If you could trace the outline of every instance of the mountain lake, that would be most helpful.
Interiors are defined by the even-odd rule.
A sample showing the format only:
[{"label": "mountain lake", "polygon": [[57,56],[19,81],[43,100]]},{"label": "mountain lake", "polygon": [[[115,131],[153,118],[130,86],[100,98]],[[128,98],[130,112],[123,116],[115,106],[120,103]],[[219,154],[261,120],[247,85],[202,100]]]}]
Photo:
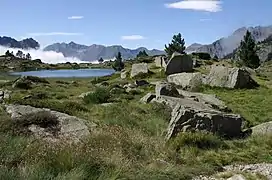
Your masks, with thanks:
[{"label": "mountain lake", "polygon": [[110,75],[114,73],[115,71],[112,69],[75,69],[77,70],[71,69],[67,70],[67,69],[65,70],[43,70],[35,71],[17,72],[12,72],[8,74],[13,75],[18,75],[33,76],[51,78],[63,78],[80,77],[98,77]]}]

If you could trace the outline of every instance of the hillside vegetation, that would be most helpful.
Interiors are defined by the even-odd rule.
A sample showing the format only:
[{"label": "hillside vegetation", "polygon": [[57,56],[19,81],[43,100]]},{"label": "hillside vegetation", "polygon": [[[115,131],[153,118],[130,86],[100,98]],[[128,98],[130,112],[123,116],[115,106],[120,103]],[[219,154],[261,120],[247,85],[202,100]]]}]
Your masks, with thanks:
[{"label": "hillside vegetation", "polygon": [[[164,68],[156,66],[155,57],[143,56],[124,63],[124,69],[110,76],[93,78],[45,79],[34,77],[21,78],[1,76],[0,84],[3,91],[8,92],[10,96],[3,100],[5,104],[1,105],[0,114],[0,179],[14,180],[29,179],[98,179],[102,180],[111,179],[130,179],[141,180],[152,179],[157,180],[162,179],[187,180],[199,175],[211,175],[222,170],[222,166],[238,164],[272,163],[272,136],[268,134],[231,139],[214,134],[199,132],[184,132],[169,141],[165,140],[166,131],[171,115],[169,107],[159,103],[141,103],[140,99],[146,94],[155,90],[154,82],[166,81],[166,76],[164,72]],[[271,64],[264,64],[252,73],[253,79],[260,83],[259,87],[251,89],[235,89],[208,87],[204,85],[199,88],[200,93],[214,94],[226,103],[228,107],[245,118],[244,130],[259,124],[272,121],[272,81]],[[10,104],[28,105],[39,108],[46,108],[83,119],[91,133],[86,138],[79,141],[53,140],[53,141],[33,136],[27,127],[31,124],[43,127],[51,126],[50,133],[55,131],[57,116],[52,116],[45,112],[30,114],[14,121],[5,109]],[[211,65],[219,65],[232,67],[236,65],[230,61],[206,60],[195,58],[199,61],[199,66],[194,68],[194,72],[210,73]],[[131,78],[129,75],[134,64],[146,62],[150,72]],[[130,89],[122,88],[126,85],[138,83],[144,80],[151,84]],[[250,177],[266,178],[258,174]],[[123,73],[127,73],[127,77],[121,77]],[[95,129],[93,123],[97,124]]]}]

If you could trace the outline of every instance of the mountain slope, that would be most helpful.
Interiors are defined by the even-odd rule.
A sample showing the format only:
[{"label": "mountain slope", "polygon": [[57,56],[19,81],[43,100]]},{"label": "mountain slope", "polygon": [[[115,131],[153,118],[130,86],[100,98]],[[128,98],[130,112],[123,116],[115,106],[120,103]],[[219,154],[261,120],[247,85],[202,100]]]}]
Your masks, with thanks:
[{"label": "mountain slope", "polygon": [[240,28],[233,32],[230,36],[222,38],[212,43],[212,44],[200,46],[195,46],[195,44],[192,45],[186,48],[186,52],[188,53],[195,52],[206,52],[210,54],[213,56],[217,55],[220,59],[231,53],[238,47],[246,32],[248,29],[252,34],[253,36],[256,41],[262,41],[272,34],[272,26],[267,26],[265,27],[261,26],[257,26],[255,27],[250,27],[248,28],[244,27]]},{"label": "mountain slope", "polygon": [[12,48],[29,49],[38,49],[40,46],[38,42],[31,38],[24,39],[20,41],[17,41],[16,39],[9,37],[3,36],[2,38],[0,35],[0,45],[3,46]]},{"label": "mountain slope", "polygon": [[126,59],[132,58],[136,57],[139,52],[144,50],[150,55],[155,55],[164,54],[164,51],[157,50],[155,49],[151,50],[145,49],[147,48],[142,47],[135,49],[128,49],[118,45],[108,46],[98,45],[94,44],[90,46],[82,45],[72,42],[68,43],[56,43],[48,46],[44,48],[44,51],[53,51],[62,53],[65,57],[76,57],[84,61],[93,61],[97,60],[101,57],[104,59],[111,59],[115,57],[118,52],[121,52],[123,58]]}]

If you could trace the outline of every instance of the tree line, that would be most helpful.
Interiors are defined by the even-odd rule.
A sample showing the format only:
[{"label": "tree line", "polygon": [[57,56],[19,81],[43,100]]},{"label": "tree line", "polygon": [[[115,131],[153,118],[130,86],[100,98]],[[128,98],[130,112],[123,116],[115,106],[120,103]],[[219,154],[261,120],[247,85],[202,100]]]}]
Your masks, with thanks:
[{"label": "tree line", "polygon": [[23,59],[31,60],[32,58],[30,54],[30,53],[25,54],[22,52],[24,51],[18,50],[16,54],[14,55],[13,51],[10,52],[8,49],[5,54],[5,56],[10,57],[15,57]]}]

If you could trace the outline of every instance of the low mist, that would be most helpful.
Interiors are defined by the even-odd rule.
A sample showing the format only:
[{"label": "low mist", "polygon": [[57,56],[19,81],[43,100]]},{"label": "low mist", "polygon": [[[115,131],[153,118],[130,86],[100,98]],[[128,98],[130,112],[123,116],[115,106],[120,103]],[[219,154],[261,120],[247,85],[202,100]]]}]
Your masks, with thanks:
[{"label": "low mist", "polygon": [[[0,55],[4,55],[7,50],[11,51],[9,52],[13,51],[14,55],[15,55],[18,50],[20,50],[25,54],[30,53],[31,56],[33,60],[36,59],[41,59],[42,62],[45,63],[53,64],[70,62],[73,63],[86,63],[86,61],[81,61],[80,59],[72,57],[64,57],[62,53],[58,53],[53,51],[43,51],[39,49],[40,50],[25,50],[14,48],[9,48],[1,46],[0,47]],[[92,63],[94,63],[93,61]]]}]

